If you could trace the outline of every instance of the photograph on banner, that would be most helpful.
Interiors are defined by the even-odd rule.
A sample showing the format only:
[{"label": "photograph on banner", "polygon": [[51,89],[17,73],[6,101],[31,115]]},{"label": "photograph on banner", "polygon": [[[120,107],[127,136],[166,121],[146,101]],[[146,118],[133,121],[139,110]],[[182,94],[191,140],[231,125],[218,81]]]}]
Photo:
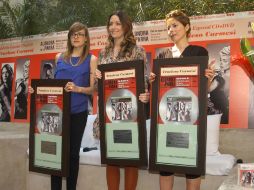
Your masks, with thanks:
[{"label": "photograph on banner", "polygon": [[151,118],[152,120],[150,154],[150,162],[151,168],[157,169],[161,166],[166,172],[167,168],[178,167],[179,171],[183,171],[187,168],[194,168],[203,172],[204,168],[204,151],[205,149],[202,144],[205,144],[206,118],[205,120],[206,104],[202,104],[206,98],[205,92],[207,87],[203,76],[201,80],[201,76],[204,72],[208,59],[207,57],[189,57],[191,58],[167,59],[160,59],[154,60],[154,73],[158,76],[153,89],[152,104],[152,109],[154,113]]},{"label": "photograph on banner", "polygon": [[16,71],[15,90],[15,96],[14,101],[15,99],[14,114],[14,119],[27,119],[27,105],[28,99],[27,101],[28,93],[28,88],[30,64],[30,60],[28,59],[18,59],[16,65]]},{"label": "photograph on banner", "polygon": [[1,70],[0,77],[1,75],[0,86],[0,122],[10,122],[11,116],[11,112],[12,94],[12,90],[14,74],[14,63],[2,63],[1,66]]},{"label": "photograph on banner", "polygon": [[156,48],[155,53],[155,58],[158,59],[171,58],[172,56],[172,52],[170,48],[171,47],[163,47],[159,48]]},{"label": "photograph on banner", "polygon": [[67,130],[68,125],[68,121],[64,122],[64,120],[68,118],[68,104],[69,106],[68,98],[63,96],[68,96],[68,93],[64,91],[64,85],[66,84],[66,80],[63,81],[59,80],[58,81],[52,80],[32,80],[32,86],[35,90],[31,98],[31,117],[30,140],[30,154],[31,171],[33,171],[50,174],[55,171],[57,175],[66,176],[66,171],[63,171],[63,165],[67,164],[63,160],[64,157],[66,157],[67,148],[64,144],[66,140],[66,136],[64,136],[63,130]]},{"label": "photograph on banner", "polygon": [[53,59],[51,60],[42,60],[41,62],[40,77],[42,79],[54,79],[55,64],[55,60]]},{"label": "photograph on banner", "polygon": [[207,45],[207,49],[209,53],[209,62],[210,62],[215,59],[215,63],[214,70],[215,68],[216,75],[213,80],[209,90],[210,92],[210,97],[212,102],[214,103],[215,107],[223,113],[221,120],[222,125],[223,124],[228,124],[229,114],[229,99],[230,73],[230,61],[231,57],[230,48],[230,44],[228,43],[218,43],[214,44],[209,44]]},{"label": "photograph on banner", "polygon": [[[144,89],[144,81],[144,77],[140,77],[144,71],[144,69],[137,71],[136,68],[136,64],[140,68],[144,68],[142,61],[134,61],[130,62],[126,62],[115,64],[100,65],[99,69],[102,73],[102,80],[99,81],[99,101],[104,100],[99,104],[104,106],[99,108],[100,114],[100,120],[104,129],[102,133],[102,137],[101,141],[103,145],[101,146],[103,159],[105,155],[105,160],[121,160],[120,162],[124,164],[126,160],[133,161],[133,163],[138,163],[144,155],[141,156],[141,144],[147,144],[143,142],[143,136],[139,136],[141,131],[143,134],[139,121],[143,120],[138,118],[139,112],[144,113],[139,106],[138,96],[140,90]],[[142,126],[144,132],[145,128],[146,127]],[[119,66],[117,69],[115,65]],[[143,84],[137,84],[142,82]]]}]

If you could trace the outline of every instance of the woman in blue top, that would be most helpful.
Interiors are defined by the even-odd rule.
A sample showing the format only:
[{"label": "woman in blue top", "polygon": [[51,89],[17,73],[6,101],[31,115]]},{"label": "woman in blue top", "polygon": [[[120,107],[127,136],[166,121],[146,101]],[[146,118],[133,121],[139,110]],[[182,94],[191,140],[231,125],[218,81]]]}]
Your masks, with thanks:
[{"label": "woman in blue top", "polygon": [[[94,73],[97,66],[97,58],[89,53],[90,47],[90,42],[88,30],[86,26],[81,23],[77,22],[70,27],[68,34],[67,48],[67,52],[56,54],[56,66],[55,79],[70,79],[73,81],[66,84],[65,89],[67,92],[71,92],[71,108],[70,131],[70,161],[69,165],[70,169],[69,177],[67,179],[67,190],[75,190],[77,182],[79,167],[79,153],[83,134],[86,124],[88,111],[88,95],[93,94],[94,88]],[[57,176],[51,176],[51,190],[61,190],[62,182],[62,178]]]}]

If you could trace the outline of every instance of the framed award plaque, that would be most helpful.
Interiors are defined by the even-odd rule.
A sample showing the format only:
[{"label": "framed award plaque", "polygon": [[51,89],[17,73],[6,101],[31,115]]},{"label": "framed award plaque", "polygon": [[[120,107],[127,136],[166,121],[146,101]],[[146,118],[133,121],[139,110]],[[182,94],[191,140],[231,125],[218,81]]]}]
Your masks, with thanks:
[{"label": "framed award plaque", "polygon": [[206,125],[207,119],[206,115],[207,111],[207,79],[205,76],[205,70],[207,67],[208,61],[208,57],[186,57],[184,58],[178,58],[160,59],[154,60],[154,73],[156,74],[156,78],[152,86],[152,105],[151,126],[149,168],[152,170],[167,171],[176,173],[199,174],[205,174],[206,131]]},{"label": "framed award plaque", "polygon": [[99,117],[101,126],[100,130],[101,146],[101,160],[102,164],[106,164],[134,166],[143,166],[147,165],[146,127],[144,104],[139,99],[139,94],[145,92],[144,79],[144,65],[143,61],[130,61],[126,62],[99,65],[98,68],[102,74],[102,79],[98,80],[99,100]]},{"label": "framed award plaque", "polygon": [[33,79],[31,83],[32,88],[34,89],[34,93],[31,94],[31,106],[30,127],[29,150],[29,170],[31,171],[48,174],[60,176],[67,177],[69,172],[69,133],[70,111],[70,93],[66,92],[64,88],[66,84],[70,80],[42,79]]}]

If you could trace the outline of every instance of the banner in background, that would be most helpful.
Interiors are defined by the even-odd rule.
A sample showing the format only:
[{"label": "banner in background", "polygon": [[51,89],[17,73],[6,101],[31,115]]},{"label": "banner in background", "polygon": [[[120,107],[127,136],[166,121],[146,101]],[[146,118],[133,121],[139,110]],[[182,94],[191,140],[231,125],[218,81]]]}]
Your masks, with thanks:
[{"label": "banner in background", "polygon": [[[254,44],[253,33],[251,29],[251,22],[254,22],[254,11],[242,12],[223,14],[197,16],[191,17],[191,35],[189,40],[191,44],[200,45],[208,49],[210,61],[216,59],[216,68],[217,77],[213,87],[215,91],[211,93],[216,104],[223,111],[222,127],[235,128],[251,128],[251,116],[253,108],[253,100],[250,89],[253,89],[253,84],[241,68],[237,66],[231,66],[232,55],[240,54],[240,38],[245,37],[251,39],[251,43]],[[22,63],[22,60],[30,60],[29,71],[29,79],[36,78],[45,77],[42,70],[44,65],[48,65],[47,60],[52,64],[56,53],[65,51],[68,31],[62,31],[53,33],[28,36],[21,38],[13,38],[0,40],[0,68],[7,63],[15,63],[13,69],[13,79],[12,92],[17,92],[18,85],[13,83],[21,80],[20,72],[25,72],[17,66]],[[172,44],[168,38],[166,26],[164,20],[157,20],[153,21],[148,21],[134,24],[134,31],[138,44],[145,47],[151,68],[153,64],[152,59],[165,54],[167,50]],[[105,25],[104,27],[95,27],[89,29],[91,41],[91,52],[97,55],[100,49],[104,48],[107,38],[107,33]],[[29,104],[25,115],[20,118],[15,117],[16,106],[15,102],[17,98],[16,93],[12,93],[12,97],[10,113],[11,122],[29,122]],[[0,100],[0,115],[3,111],[3,104]],[[28,105],[30,102],[29,98],[26,97]]]}]

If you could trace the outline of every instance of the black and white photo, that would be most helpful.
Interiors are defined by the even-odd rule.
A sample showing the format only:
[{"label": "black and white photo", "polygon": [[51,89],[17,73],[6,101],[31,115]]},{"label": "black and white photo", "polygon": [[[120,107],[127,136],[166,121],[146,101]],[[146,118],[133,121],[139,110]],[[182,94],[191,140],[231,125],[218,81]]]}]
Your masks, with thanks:
[{"label": "black and white photo", "polygon": [[54,79],[54,75],[55,65],[54,60],[43,60],[41,63],[41,67],[40,78],[43,79]]},{"label": "black and white photo", "polygon": [[112,114],[112,121],[128,121],[132,120],[132,102],[131,97],[121,98],[123,97],[113,97],[111,98]]},{"label": "black and white photo", "polygon": [[27,119],[27,102],[28,88],[29,74],[30,60],[28,59],[20,59],[18,60],[17,61],[16,79],[15,92],[15,109],[14,118],[17,119]]},{"label": "black and white photo", "polygon": [[229,111],[229,99],[230,73],[230,60],[231,56],[230,49],[230,45],[227,43],[222,43],[220,44],[208,44],[207,49],[209,53],[209,64],[213,61],[215,61],[214,67],[215,71],[215,77],[214,77],[211,85],[209,91],[211,100],[215,107],[217,109],[221,111],[223,115],[222,114],[221,122],[222,124],[226,124],[228,123]]},{"label": "black and white photo", "polygon": [[14,64],[12,63],[5,63],[7,64],[2,64],[1,68],[1,72],[0,89],[0,121],[3,122],[10,122],[11,114],[11,103],[12,93],[13,75],[13,70]]}]

